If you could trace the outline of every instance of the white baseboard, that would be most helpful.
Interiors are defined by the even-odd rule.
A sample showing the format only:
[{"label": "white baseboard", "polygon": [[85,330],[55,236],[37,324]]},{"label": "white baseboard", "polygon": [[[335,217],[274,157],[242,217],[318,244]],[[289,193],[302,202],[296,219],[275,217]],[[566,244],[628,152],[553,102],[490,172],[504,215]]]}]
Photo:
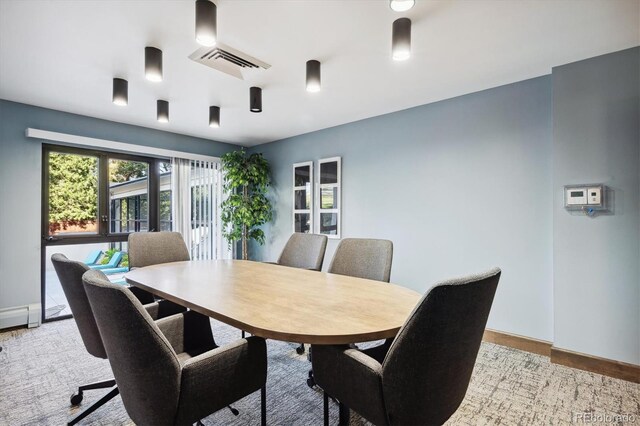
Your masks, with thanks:
[{"label": "white baseboard", "polygon": [[2,329],[25,325],[30,328],[40,326],[41,322],[41,304],[37,303],[19,307],[15,307],[3,309],[0,309],[0,329]]}]

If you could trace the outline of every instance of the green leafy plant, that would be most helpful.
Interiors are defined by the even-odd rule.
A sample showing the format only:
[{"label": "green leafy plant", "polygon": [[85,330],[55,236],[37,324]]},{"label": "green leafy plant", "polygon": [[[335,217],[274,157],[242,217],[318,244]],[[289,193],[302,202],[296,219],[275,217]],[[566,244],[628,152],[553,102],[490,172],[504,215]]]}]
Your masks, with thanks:
[{"label": "green leafy plant", "polygon": [[59,153],[51,153],[49,157],[49,230],[51,234],[66,230],[71,226],[77,226],[84,229],[96,222],[98,197],[97,182],[98,169],[97,158],[93,157]]},{"label": "green leafy plant", "polygon": [[231,244],[237,241],[242,241],[242,260],[248,260],[247,243],[250,238],[261,244],[264,244],[265,236],[260,226],[271,220],[272,216],[272,210],[271,205],[265,194],[270,183],[270,170],[269,165],[260,152],[249,155],[243,150],[226,153],[222,158],[222,163],[224,175],[223,189],[227,195],[227,199],[221,203],[221,217],[223,225],[223,235]]},{"label": "green leafy plant", "polygon": [[[118,252],[120,250],[116,249],[107,249],[104,253],[104,254],[101,260],[100,259],[100,264],[101,264],[105,265],[109,263],[114,254]],[[129,260],[128,253],[123,253],[122,259],[121,260],[117,266],[120,267],[128,267],[129,265]]]},{"label": "green leafy plant", "polygon": [[104,252],[104,255],[100,263],[104,265],[108,264],[115,253],[119,251],[115,249],[109,249]]}]

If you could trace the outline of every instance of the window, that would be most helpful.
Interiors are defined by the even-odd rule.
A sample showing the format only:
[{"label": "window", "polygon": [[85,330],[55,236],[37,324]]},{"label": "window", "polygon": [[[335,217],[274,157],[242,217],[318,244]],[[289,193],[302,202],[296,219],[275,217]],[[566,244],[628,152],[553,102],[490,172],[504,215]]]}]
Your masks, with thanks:
[{"label": "window", "polygon": [[159,227],[160,231],[171,231],[173,228],[172,205],[172,171],[171,162],[167,161],[159,161],[158,163],[160,178],[159,210]]},{"label": "window", "polygon": [[318,233],[326,235],[330,238],[340,238],[341,214],[341,157],[335,157],[319,160],[319,185],[318,196],[319,226]]},{"label": "window", "polygon": [[70,312],[67,301],[50,260],[52,253],[62,253],[71,259],[98,266],[113,283],[124,284],[123,276],[128,270],[127,238],[129,233],[156,230],[172,230],[171,195],[171,166],[168,160],[49,145],[43,147],[42,256],[42,300],[44,321],[70,317]]},{"label": "window", "polygon": [[149,175],[149,163],[145,162],[116,159],[110,158],[109,163],[109,186],[110,220],[109,233],[123,233],[148,231],[149,219],[148,191]]},{"label": "window", "polygon": [[94,235],[98,233],[98,156],[83,155],[61,152],[49,152],[47,164],[48,181],[45,187],[48,196],[46,200],[49,217],[45,233],[50,236],[75,235]]},{"label": "window", "polygon": [[313,225],[313,204],[312,200],[313,186],[313,162],[305,162],[293,164],[293,232],[302,233],[312,233],[314,228]]}]

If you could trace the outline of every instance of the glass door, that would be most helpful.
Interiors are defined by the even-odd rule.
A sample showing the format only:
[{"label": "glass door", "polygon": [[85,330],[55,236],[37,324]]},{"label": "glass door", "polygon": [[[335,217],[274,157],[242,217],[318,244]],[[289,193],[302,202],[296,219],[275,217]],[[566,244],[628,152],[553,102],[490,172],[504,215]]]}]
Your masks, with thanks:
[{"label": "glass door", "polygon": [[41,262],[43,321],[68,318],[71,313],[65,296],[50,259],[53,253],[61,253],[74,260],[82,261],[91,268],[102,270],[113,283],[124,284],[124,275],[128,270],[127,240],[129,233],[171,229],[171,211],[170,188],[171,171],[166,160],[48,145],[43,145],[42,258]]}]

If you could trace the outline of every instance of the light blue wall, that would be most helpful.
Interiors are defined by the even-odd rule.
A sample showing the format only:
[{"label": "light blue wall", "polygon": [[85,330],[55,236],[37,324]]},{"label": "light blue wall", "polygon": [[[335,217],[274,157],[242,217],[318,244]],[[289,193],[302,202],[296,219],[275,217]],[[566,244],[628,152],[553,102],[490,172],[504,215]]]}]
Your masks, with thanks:
[{"label": "light blue wall", "polygon": [[87,117],[6,101],[0,99],[0,309],[40,303],[41,178],[41,142],[25,137],[25,131],[28,127],[63,133],[216,156],[238,147],[233,145]]},{"label": "light blue wall", "polygon": [[[264,153],[273,168],[275,219],[267,229],[267,245],[255,250],[254,258],[275,261],[292,230],[292,163],[341,155],[343,162],[343,237],[387,238],[394,242],[393,282],[423,292],[438,280],[499,266],[504,270],[487,327],[552,341],[552,293],[551,78],[547,76],[340,126],[256,147],[252,151]],[[336,248],[336,241],[330,241],[325,262],[325,270]]]},{"label": "light blue wall", "polygon": [[[562,348],[640,365],[640,135],[639,128],[640,76],[639,47],[558,67],[553,69],[554,143],[553,156],[555,324],[555,346]],[[563,186],[567,184],[594,183],[605,183],[613,190],[614,214],[591,218],[581,215],[572,215],[563,209]]]}]

